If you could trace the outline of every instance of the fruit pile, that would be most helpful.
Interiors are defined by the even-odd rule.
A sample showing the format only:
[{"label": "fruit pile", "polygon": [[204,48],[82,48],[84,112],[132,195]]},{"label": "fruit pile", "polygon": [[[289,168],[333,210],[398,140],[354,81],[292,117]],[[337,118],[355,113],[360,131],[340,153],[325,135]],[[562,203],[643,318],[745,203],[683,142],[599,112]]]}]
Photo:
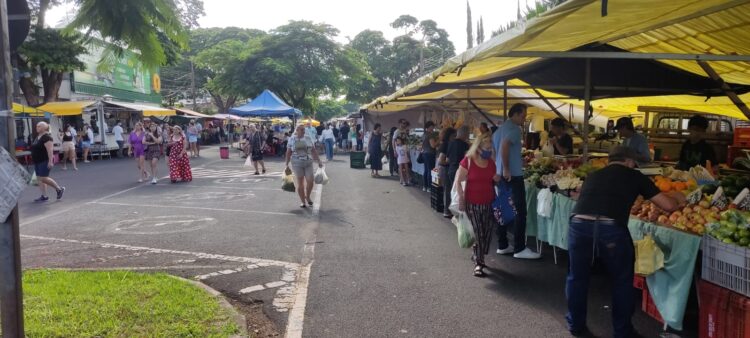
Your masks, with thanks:
[{"label": "fruit pile", "polygon": [[640,219],[645,221],[662,225],[670,226],[697,234],[702,235],[705,231],[706,224],[718,222],[720,218],[720,209],[715,206],[711,206],[708,197],[704,198],[697,205],[687,206],[681,210],[674,211],[670,214],[661,209],[649,201],[639,198],[631,209],[631,214]]},{"label": "fruit pile", "polygon": [[719,222],[717,224],[716,222],[709,224],[709,235],[727,244],[733,244],[745,247],[750,247],[750,229],[748,228],[750,224],[750,212],[746,211],[740,211],[735,209],[731,209],[721,213]]},{"label": "fruit pile", "polygon": [[687,181],[680,181],[672,180],[671,178],[662,176],[656,176],[654,179],[656,186],[663,192],[667,192],[674,191],[681,192],[692,191],[697,188],[697,183],[691,179]]},{"label": "fruit pile", "polygon": [[729,198],[734,198],[744,189],[750,187],[750,180],[747,176],[731,175],[720,177],[719,184],[723,189],[725,195]]}]

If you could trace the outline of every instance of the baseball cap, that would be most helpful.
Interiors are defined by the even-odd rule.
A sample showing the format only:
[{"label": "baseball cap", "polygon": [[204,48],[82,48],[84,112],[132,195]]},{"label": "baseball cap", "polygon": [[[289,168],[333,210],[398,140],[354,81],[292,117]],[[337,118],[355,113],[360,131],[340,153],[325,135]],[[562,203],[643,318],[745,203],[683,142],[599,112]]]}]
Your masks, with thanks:
[{"label": "baseball cap", "polygon": [[623,117],[618,119],[616,123],[614,128],[615,130],[619,130],[621,128],[625,127],[629,129],[634,130],[634,127],[632,119],[628,117]]}]

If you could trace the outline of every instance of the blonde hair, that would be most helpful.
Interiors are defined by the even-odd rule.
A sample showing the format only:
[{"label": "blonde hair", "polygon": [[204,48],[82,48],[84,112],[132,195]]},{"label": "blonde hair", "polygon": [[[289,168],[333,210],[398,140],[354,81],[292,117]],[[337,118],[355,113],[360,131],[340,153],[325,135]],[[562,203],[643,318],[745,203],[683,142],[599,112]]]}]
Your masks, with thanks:
[{"label": "blonde hair", "polygon": [[491,144],[490,134],[488,133],[483,133],[485,134],[480,134],[476,137],[468,151],[467,150],[466,156],[471,158],[472,159],[476,159],[477,153],[482,144],[486,142],[490,142]]}]

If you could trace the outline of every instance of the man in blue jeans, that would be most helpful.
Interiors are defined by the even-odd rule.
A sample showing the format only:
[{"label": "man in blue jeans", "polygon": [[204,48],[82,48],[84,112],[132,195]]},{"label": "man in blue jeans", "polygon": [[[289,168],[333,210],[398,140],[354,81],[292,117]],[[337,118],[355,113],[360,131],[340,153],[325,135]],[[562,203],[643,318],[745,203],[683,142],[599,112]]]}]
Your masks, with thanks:
[{"label": "man in blue jeans", "polygon": [[596,254],[605,266],[612,282],[612,317],[614,332],[612,336],[619,338],[631,337],[632,332],[631,318],[634,306],[633,280],[634,276],[634,245],[627,227],[630,209],[639,195],[650,200],[659,207],[669,212],[676,210],[685,203],[685,196],[681,193],[666,194],[661,192],[650,179],[635,169],[639,155],[632,149],[624,146],[618,146],[610,152],[608,166],[588,176],[582,188],[571,218],[568,236],[569,270],[566,283],[566,294],[568,306],[567,321],[569,331],[575,336],[586,335],[587,297],[591,264]]},{"label": "man in blue jeans", "polygon": [[512,198],[517,214],[515,218],[513,230],[514,236],[514,245],[510,245],[507,239],[507,225],[497,225],[498,243],[497,254],[514,254],[514,258],[525,259],[539,259],[541,255],[526,247],[526,201],[521,152],[522,145],[521,128],[525,123],[527,106],[521,103],[512,105],[508,113],[509,118],[493,134],[492,138],[496,156],[496,168],[495,182],[507,181],[512,191]]}]

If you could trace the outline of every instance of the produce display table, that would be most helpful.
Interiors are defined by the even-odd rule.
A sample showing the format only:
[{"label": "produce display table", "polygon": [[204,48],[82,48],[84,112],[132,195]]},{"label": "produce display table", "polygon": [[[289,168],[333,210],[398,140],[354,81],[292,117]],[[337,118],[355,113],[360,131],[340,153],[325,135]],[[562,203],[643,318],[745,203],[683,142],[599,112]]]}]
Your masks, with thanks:
[{"label": "produce display table", "polygon": [[[664,254],[664,267],[646,278],[649,291],[658,309],[666,324],[675,329],[682,330],[682,323],[693,278],[694,269],[701,242],[701,237],[671,228],[657,225],[631,218],[628,227],[633,240],[640,240],[647,234],[651,235]],[[556,247],[567,250],[567,236],[570,216],[576,201],[559,194],[554,194],[551,217],[547,218],[537,215],[537,196],[539,189],[533,186],[526,185],[527,199],[527,234]]]}]

